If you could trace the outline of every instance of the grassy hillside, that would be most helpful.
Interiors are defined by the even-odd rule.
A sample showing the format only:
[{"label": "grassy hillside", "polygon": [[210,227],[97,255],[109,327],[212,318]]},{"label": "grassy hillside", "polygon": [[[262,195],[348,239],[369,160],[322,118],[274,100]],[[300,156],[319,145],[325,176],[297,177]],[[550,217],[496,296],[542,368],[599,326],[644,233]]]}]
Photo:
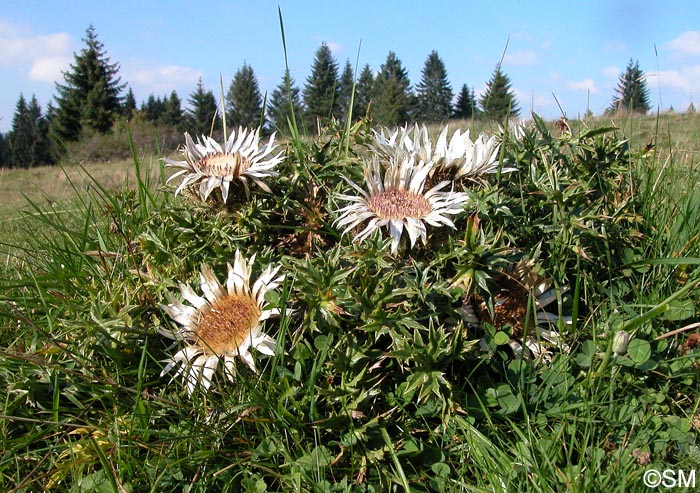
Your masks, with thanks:
[{"label": "grassy hillside", "polygon": [[[85,190],[95,181],[108,189],[117,189],[125,187],[135,188],[136,182],[133,159],[104,163],[86,163],[82,165],[70,165],[38,167],[29,169],[16,169],[0,168],[0,194],[3,198],[0,208],[3,217],[14,216],[21,210],[27,208],[27,198],[38,205],[44,206],[52,204],[61,204],[72,201],[75,197],[76,191]],[[150,162],[156,159],[145,158],[144,161]],[[153,168],[155,173],[158,169],[157,162]]]},{"label": "grassy hillside", "polygon": [[[111,191],[125,189],[134,189],[137,183],[135,169],[133,160],[104,163],[86,163],[82,165],[67,164],[60,166],[50,166],[27,169],[12,169],[0,168],[0,239],[0,273],[2,268],[22,257],[20,248],[26,245],[25,233],[29,224],[34,224],[31,218],[41,215],[41,211],[50,211],[54,215],[66,218],[82,217],[86,204],[80,197],[99,186]],[[149,169],[149,178],[155,181],[160,171],[160,167],[155,158],[145,158],[146,165]]]}]

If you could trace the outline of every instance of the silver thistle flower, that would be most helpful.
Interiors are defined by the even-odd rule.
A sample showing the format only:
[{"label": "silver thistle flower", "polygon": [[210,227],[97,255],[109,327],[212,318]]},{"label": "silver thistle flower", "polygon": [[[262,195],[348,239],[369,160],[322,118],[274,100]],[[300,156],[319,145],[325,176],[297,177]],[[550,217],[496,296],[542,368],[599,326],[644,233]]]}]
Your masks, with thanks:
[{"label": "silver thistle flower", "polygon": [[259,128],[255,131],[245,128],[239,127],[238,132],[232,131],[223,148],[211,137],[203,136],[195,143],[189,134],[185,133],[185,144],[183,150],[185,160],[180,161],[163,158],[167,166],[181,169],[168,178],[167,182],[184,175],[184,178],[176,190],[176,195],[189,185],[200,181],[199,196],[205,201],[213,190],[219,186],[224,203],[228,198],[230,185],[235,180],[239,180],[244,186],[249,195],[248,180],[252,181],[264,190],[270,193],[270,189],[262,180],[279,174],[273,169],[283,160],[282,151],[273,156],[272,154],[276,147],[274,142],[275,134],[272,134],[267,144],[260,148],[259,143]]},{"label": "silver thistle flower", "polygon": [[337,211],[340,215],[335,222],[339,227],[345,227],[345,233],[368,220],[367,226],[352,239],[361,242],[375,230],[387,225],[392,240],[391,247],[392,253],[396,253],[404,228],[408,233],[412,248],[419,237],[425,245],[427,240],[425,223],[438,227],[443,225],[455,228],[448,216],[461,212],[467,199],[466,194],[440,191],[451,183],[445,180],[426,192],[424,188],[426,179],[431,169],[430,165],[423,162],[416,164],[413,157],[407,155],[401,163],[383,167],[375,156],[373,160],[365,164],[364,174],[367,190],[363,189],[350,180],[346,180],[360,195],[339,195],[338,198],[353,202]]},{"label": "silver thistle flower", "polygon": [[265,293],[277,288],[285,276],[277,276],[279,267],[268,267],[250,288],[251,267],[256,255],[248,262],[238,250],[235,255],[234,266],[228,265],[228,275],[225,286],[221,285],[211,269],[204,264],[201,269],[200,284],[204,297],[200,296],[188,285],[180,283],[179,287],[183,298],[191,305],[187,305],[172,297],[170,304],[160,306],[169,316],[181,326],[174,331],[163,328],[157,329],[160,334],[184,343],[185,347],[168,360],[162,374],[179,364],[176,376],[182,375],[187,386],[188,393],[192,393],[197,384],[201,383],[205,389],[209,388],[215,371],[219,363],[223,363],[226,376],[231,380],[235,372],[234,364],[236,355],[255,372],[255,363],[249,350],[253,348],[267,355],[274,355],[275,340],[262,331],[262,323],[269,318],[281,314],[278,308],[266,308]]}]

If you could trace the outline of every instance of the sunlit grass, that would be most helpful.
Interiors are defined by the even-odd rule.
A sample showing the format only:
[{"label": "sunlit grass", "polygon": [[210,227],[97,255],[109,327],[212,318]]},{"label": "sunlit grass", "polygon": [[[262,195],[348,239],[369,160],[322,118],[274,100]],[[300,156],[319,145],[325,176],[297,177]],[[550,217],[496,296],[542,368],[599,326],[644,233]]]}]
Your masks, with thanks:
[{"label": "sunlit grass", "polygon": [[[9,217],[17,216],[20,211],[28,209],[25,197],[42,206],[67,202],[74,199],[76,189],[88,189],[96,181],[106,188],[113,189],[120,189],[124,187],[135,187],[136,182],[133,159],[103,163],[85,163],[81,165],[49,166],[26,169],[18,169],[0,168],[0,194],[3,198],[0,208],[3,217]],[[153,167],[154,174],[158,172],[158,166]]]}]

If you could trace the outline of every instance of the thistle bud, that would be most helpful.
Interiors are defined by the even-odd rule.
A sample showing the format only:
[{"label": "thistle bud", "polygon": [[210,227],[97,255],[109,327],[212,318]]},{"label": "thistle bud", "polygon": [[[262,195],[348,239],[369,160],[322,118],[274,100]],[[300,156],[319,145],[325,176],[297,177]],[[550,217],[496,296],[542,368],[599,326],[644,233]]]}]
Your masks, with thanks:
[{"label": "thistle bud", "polygon": [[614,337],[612,345],[612,351],[617,355],[622,355],[626,353],[630,338],[630,334],[625,331],[621,330],[617,331]]}]

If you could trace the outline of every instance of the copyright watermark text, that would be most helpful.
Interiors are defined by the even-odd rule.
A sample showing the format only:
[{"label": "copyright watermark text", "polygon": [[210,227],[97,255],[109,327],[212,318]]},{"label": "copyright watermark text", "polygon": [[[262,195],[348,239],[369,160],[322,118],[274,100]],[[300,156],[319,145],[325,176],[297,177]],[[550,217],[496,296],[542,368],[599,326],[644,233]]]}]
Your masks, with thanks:
[{"label": "copyright watermark text", "polygon": [[681,470],[667,469],[663,470],[651,469],[647,469],[643,476],[643,481],[646,486],[652,488],[656,488],[661,487],[666,489],[679,488],[696,488],[696,470]]}]

